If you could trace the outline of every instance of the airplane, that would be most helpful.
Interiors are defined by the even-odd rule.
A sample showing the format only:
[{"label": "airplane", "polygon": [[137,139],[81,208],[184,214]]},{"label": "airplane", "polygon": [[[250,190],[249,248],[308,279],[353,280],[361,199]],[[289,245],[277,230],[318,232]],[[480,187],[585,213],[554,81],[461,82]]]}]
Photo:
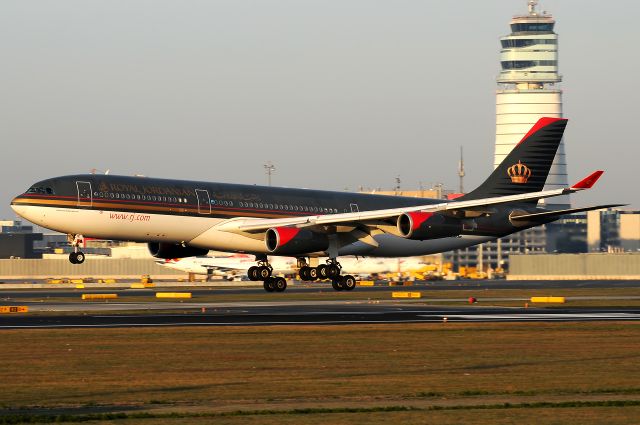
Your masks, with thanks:
[{"label": "airplane", "polygon": [[[357,282],[352,275],[343,275],[339,256],[398,257],[425,255],[476,245],[526,229],[554,221],[567,214],[621,205],[604,205],[553,211],[539,207],[538,200],[590,189],[604,172],[598,170],[570,187],[548,190],[543,188],[567,123],[566,119],[544,117],[537,122],[482,184],[472,191],[453,200],[428,199],[317,190],[93,174],[56,177],[38,182],[12,200],[11,206],[18,215],[40,226],[67,234],[74,249],[68,258],[72,264],[83,264],[86,255],[78,249],[84,237],[145,242],[155,258],[181,258],[206,254],[210,250],[253,254],[257,264],[247,269],[250,280],[262,281],[267,292],[284,291],[288,285],[284,278],[273,276],[273,268],[266,256],[292,256],[297,258],[300,278],[307,281],[330,279],[335,290],[353,290]],[[327,262],[312,268],[309,264],[311,257],[328,257]]]},{"label": "airplane", "polygon": [[[154,260],[158,265],[175,270],[193,274],[206,275],[208,280],[212,276],[218,276],[226,278],[233,278],[246,273],[248,268],[252,266],[255,261],[254,256],[246,254],[235,254],[230,256],[195,256],[182,258],[162,259],[158,258]],[[267,259],[272,268],[272,275],[285,274],[292,274],[297,272],[296,267],[297,262],[295,258],[289,257],[272,257]]]},{"label": "airplane", "polygon": [[[254,261],[254,257],[246,254],[236,254],[229,256],[199,256],[171,259],[155,259],[156,264],[172,269],[195,274],[206,275],[207,279],[211,276],[221,276],[227,278],[233,278],[245,273]],[[386,273],[395,272],[399,269],[404,272],[411,271],[418,271],[424,268],[424,263],[420,257],[394,258],[366,258],[344,257],[341,261],[342,270],[349,274],[364,276]],[[296,257],[279,257],[275,256],[268,259],[273,269],[271,274],[294,274],[298,272]]]}]

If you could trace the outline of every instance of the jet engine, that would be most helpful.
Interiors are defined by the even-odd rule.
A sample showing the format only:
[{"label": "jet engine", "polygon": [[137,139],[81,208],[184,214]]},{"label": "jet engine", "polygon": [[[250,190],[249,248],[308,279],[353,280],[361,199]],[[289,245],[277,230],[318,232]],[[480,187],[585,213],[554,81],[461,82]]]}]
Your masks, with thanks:
[{"label": "jet engine", "polygon": [[178,244],[151,242],[152,243],[148,243],[148,249],[151,255],[156,258],[169,259],[205,255],[208,253],[208,249],[196,248]]},{"label": "jet engine", "polygon": [[397,220],[397,228],[401,236],[408,239],[417,240],[435,239],[449,237],[454,237],[460,235],[463,227],[460,220],[437,213],[413,212],[408,212],[399,216]]},{"label": "jet engine", "polygon": [[328,236],[320,233],[316,233],[306,229],[301,229],[293,227],[277,227],[268,229],[265,235],[265,244],[268,252],[272,254],[285,255],[295,255],[321,251],[327,251],[329,244]]}]

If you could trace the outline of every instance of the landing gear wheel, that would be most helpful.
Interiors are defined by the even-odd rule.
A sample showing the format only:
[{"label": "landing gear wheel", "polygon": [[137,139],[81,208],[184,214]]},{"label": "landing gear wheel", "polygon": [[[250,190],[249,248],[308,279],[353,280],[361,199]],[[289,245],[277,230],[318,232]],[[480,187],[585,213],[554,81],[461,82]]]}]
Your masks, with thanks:
[{"label": "landing gear wheel", "polygon": [[271,277],[271,270],[269,267],[265,266],[261,266],[259,267],[258,268],[258,274],[261,279],[265,280]]},{"label": "landing gear wheel", "polygon": [[258,273],[258,267],[256,266],[251,266],[248,270],[247,274],[249,279],[252,281],[255,281],[260,280]]},{"label": "landing gear wheel", "polygon": [[328,264],[326,267],[326,272],[325,272],[328,278],[333,279],[338,278],[340,273],[340,267],[335,264]]},{"label": "landing gear wheel", "polygon": [[356,280],[353,276],[349,275],[346,275],[341,277],[341,281],[342,283],[343,289],[349,291],[353,290],[356,286]]},{"label": "landing gear wheel", "polygon": [[332,286],[334,290],[339,291],[343,291],[341,290],[345,289],[341,281],[342,280],[334,279],[332,282]]},{"label": "landing gear wheel", "polygon": [[74,264],[82,264],[85,260],[85,255],[83,252],[79,251],[75,253],[75,259],[76,263]]},{"label": "landing gear wheel", "polygon": [[327,265],[323,264],[320,264],[316,269],[318,278],[321,279],[326,279],[328,278],[327,271]]},{"label": "landing gear wheel", "polygon": [[307,266],[304,266],[299,269],[299,276],[302,281],[306,281],[311,280],[310,277],[310,272],[311,268]]},{"label": "landing gear wheel", "polygon": [[77,253],[75,252],[71,252],[68,257],[70,262],[70,263],[75,264],[80,264],[77,261]]},{"label": "landing gear wheel", "polygon": [[276,290],[275,285],[274,279],[270,278],[268,278],[268,279],[264,281],[263,286],[266,292],[273,292]]},{"label": "landing gear wheel", "polygon": [[318,271],[317,268],[309,268],[308,277],[309,275],[309,280],[314,281],[318,279],[319,277]]},{"label": "landing gear wheel", "polygon": [[275,277],[277,278],[273,278],[275,291],[279,292],[283,292],[287,289],[287,284],[286,280],[282,277]]}]

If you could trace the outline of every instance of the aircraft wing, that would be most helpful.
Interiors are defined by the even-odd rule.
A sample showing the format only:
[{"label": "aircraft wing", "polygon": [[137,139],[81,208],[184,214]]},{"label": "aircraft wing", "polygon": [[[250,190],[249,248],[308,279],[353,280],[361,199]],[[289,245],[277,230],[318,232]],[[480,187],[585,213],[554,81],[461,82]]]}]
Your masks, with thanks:
[{"label": "aircraft wing", "polygon": [[455,201],[426,205],[389,209],[326,215],[319,215],[287,218],[281,219],[248,219],[230,220],[220,224],[216,229],[236,233],[255,233],[262,232],[274,227],[305,227],[321,225],[343,225],[364,223],[369,221],[390,219],[406,213],[417,212],[433,213],[451,211],[463,211],[475,212],[487,206],[536,200],[557,196],[564,195],[591,188],[604,172],[596,171],[571,187],[559,189],[504,196],[486,198],[464,201]]}]

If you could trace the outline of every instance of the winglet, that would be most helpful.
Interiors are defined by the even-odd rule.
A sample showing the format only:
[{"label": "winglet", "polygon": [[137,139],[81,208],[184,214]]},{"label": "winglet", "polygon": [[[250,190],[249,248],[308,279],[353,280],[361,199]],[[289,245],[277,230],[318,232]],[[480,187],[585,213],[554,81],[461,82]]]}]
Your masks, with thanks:
[{"label": "winglet", "polygon": [[594,185],[604,172],[605,171],[599,170],[594,172],[588,176],[572,186],[571,185],[571,189],[589,189]]}]

